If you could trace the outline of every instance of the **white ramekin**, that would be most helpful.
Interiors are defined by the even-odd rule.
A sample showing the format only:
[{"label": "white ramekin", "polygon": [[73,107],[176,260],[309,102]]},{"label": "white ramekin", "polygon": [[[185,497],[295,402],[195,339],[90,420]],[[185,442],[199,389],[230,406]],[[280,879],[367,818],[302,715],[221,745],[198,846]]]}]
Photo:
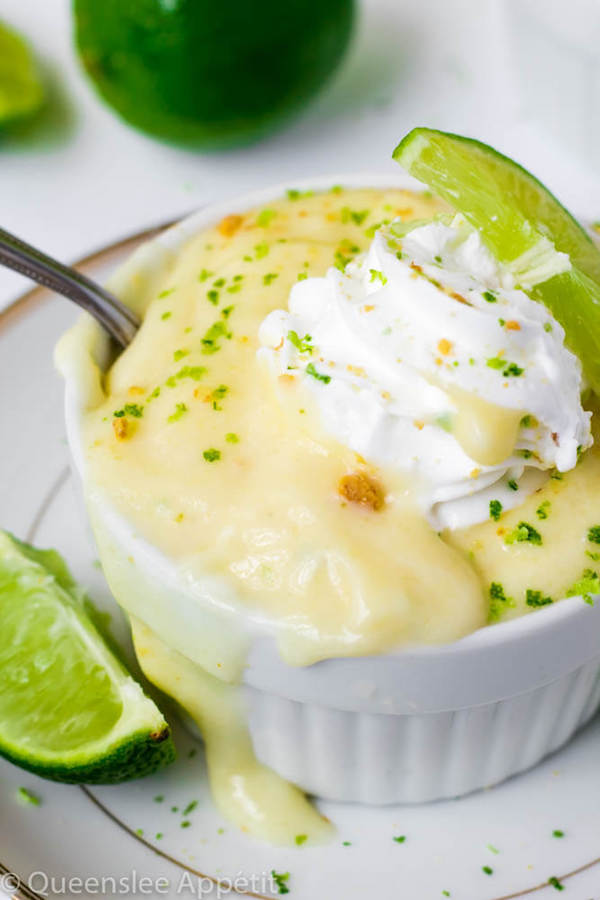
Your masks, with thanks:
[{"label": "white ramekin", "polygon": [[[376,657],[332,659],[305,668],[288,666],[278,654],[273,624],[236,607],[234,597],[217,579],[190,576],[144,539],[87,478],[81,438],[82,412],[99,399],[99,379],[94,364],[107,365],[107,341],[100,327],[85,317],[60,342],[56,361],[66,380],[66,431],[75,466],[83,482],[89,512],[106,576],[118,602],[159,634],[171,646],[225,679],[241,679],[246,701],[249,726],[257,756],[283,776],[318,797],[374,804],[426,801],[458,796],[495,783],[530,767],[565,743],[600,706],[600,601],[592,606],[572,597],[521,618],[482,629],[451,645],[409,648]],[[150,272],[167,264],[190,236],[228,214],[270,202],[284,190],[281,185],[201,210],[136,251],[111,279],[110,287],[134,307],[140,283]],[[411,178],[363,175],[314,179],[284,186],[324,188],[336,182],[355,187],[416,187]]]}]

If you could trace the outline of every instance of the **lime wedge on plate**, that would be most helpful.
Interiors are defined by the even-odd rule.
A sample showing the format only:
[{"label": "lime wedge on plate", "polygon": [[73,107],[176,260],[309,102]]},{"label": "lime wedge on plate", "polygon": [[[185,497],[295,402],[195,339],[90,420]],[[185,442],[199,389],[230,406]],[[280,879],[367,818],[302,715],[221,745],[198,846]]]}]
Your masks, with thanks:
[{"label": "lime wedge on plate", "polygon": [[44,90],[37,66],[28,45],[17,33],[0,23],[0,127],[15,120],[33,115],[41,106],[44,100]]},{"label": "lime wedge on plate", "polygon": [[498,260],[509,265],[521,260],[521,267],[530,258],[532,266],[554,256],[552,248],[569,256],[572,268],[559,273],[550,266],[544,277],[544,265],[540,266],[540,281],[527,289],[530,295],[544,303],[565,329],[568,344],[581,361],[587,378],[596,391],[600,393],[600,251],[583,228],[540,181],[515,162],[484,143],[457,135],[425,128],[416,128],[407,135],[395,149],[393,156],[409,173],[424,183],[465,217],[481,234],[482,238]]},{"label": "lime wedge on plate", "polygon": [[78,589],[61,557],[54,551],[39,551],[0,530],[0,746],[0,754],[16,764],[49,779],[72,783],[113,783],[153,773],[175,757],[169,726],[152,700],[148,698],[108,648],[84,612],[82,591]]}]

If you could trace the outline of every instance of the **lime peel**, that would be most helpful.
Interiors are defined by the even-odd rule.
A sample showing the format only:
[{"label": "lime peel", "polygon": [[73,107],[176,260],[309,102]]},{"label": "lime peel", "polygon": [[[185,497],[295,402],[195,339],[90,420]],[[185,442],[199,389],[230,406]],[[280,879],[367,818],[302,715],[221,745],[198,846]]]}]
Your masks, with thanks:
[{"label": "lime peel", "polygon": [[77,587],[60,556],[54,551],[39,551],[0,530],[0,627],[4,638],[0,650],[0,754],[21,767],[49,779],[71,783],[114,783],[152,773],[175,758],[170,729],[160,712],[108,648],[85,613],[82,591]]}]

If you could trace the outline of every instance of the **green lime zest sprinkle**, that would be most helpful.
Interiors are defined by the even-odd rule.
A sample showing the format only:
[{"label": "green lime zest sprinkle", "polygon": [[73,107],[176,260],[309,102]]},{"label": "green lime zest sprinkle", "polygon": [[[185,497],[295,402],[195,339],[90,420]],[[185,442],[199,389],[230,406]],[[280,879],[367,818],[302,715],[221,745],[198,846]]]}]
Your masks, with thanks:
[{"label": "green lime zest sprinkle", "polygon": [[174,361],[176,362],[180,360],[186,356],[189,355],[190,351],[189,349],[182,348],[174,351],[173,356]]},{"label": "green lime zest sprinkle", "polygon": [[498,321],[500,326],[503,327],[505,326],[506,322],[506,320],[502,318],[499,318]]},{"label": "green lime zest sprinkle", "polygon": [[165,385],[170,388],[174,388],[177,382],[187,378],[196,381],[200,381],[206,374],[208,370],[202,366],[193,366],[185,365],[177,372],[167,378]]},{"label": "green lime zest sprinkle", "polygon": [[350,846],[353,844],[349,841],[344,841],[343,840],[342,845],[348,847],[346,846]]},{"label": "green lime zest sprinkle", "polygon": [[484,865],[483,867],[482,865],[482,870],[486,875],[490,876],[493,874],[493,870],[490,866]]},{"label": "green lime zest sprinkle", "polygon": [[497,302],[497,298],[493,291],[488,290],[486,290],[482,292],[482,296],[488,303],[492,303]]},{"label": "green lime zest sprinkle", "polygon": [[548,884],[554,887],[556,890],[561,891],[565,890],[564,886],[559,880],[556,876],[551,876],[548,880]]},{"label": "green lime zest sprinkle", "polygon": [[518,491],[518,484],[516,480],[514,479],[510,479],[507,483],[509,488],[514,491]]},{"label": "green lime zest sprinkle", "polygon": [[213,283],[213,287],[220,288],[226,285],[226,279],[222,277],[218,277]]},{"label": "green lime zest sprinkle", "polygon": [[225,439],[227,443],[235,444],[239,443],[240,439],[238,435],[236,433],[230,432],[225,435]]},{"label": "green lime zest sprinkle", "polygon": [[544,331],[548,333],[549,333],[553,331],[553,327],[551,323],[550,322],[546,322],[544,325]]},{"label": "green lime zest sprinkle", "polygon": [[308,274],[306,272],[302,272],[298,274],[297,279],[298,281],[302,281],[307,279],[308,278]]},{"label": "green lime zest sprinkle", "polygon": [[144,833],[144,830],[141,828],[137,828],[135,834],[141,837],[143,837]]},{"label": "green lime zest sprinkle", "polygon": [[451,896],[450,892],[446,890],[442,890],[442,896],[447,897],[451,897]]},{"label": "green lime zest sprinkle", "polygon": [[266,241],[262,241],[255,245],[254,247],[255,257],[257,261],[265,257],[269,252],[269,245]]},{"label": "green lime zest sprinkle", "polygon": [[400,844],[405,842],[407,836],[403,835],[399,835],[401,836],[395,836],[393,837],[393,841]]},{"label": "green lime zest sprinkle", "polygon": [[520,426],[526,428],[531,428],[535,427],[539,424],[537,418],[530,414],[526,414],[521,418],[520,422]]},{"label": "green lime zest sprinkle", "polygon": [[157,297],[158,299],[162,299],[172,294],[175,290],[175,288],[171,288],[163,290],[159,293]]},{"label": "green lime zest sprinkle", "polygon": [[119,410],[114,411],[113,416],[117,418],[121,418],[125,416],[129,415],[135,418],[141,418],[143,414],[143,406],[133,403],[126,403],[124,407]]},{"label": "green lime zest sprinkle", "polygon": [[172,312],[171,311],[167,311],[163,313],[162,312],[161,319],[162,321],[166,321],[167,320],[172,316]]},{"label": "green lime zest sprinkle", "polygon": [[379,270],[373,269],[369,269],[370,275],[370,282],[372,283],[379,280],[384,287],[388,280],[386,276]]},{"label": "green lime zest sprinkle", "polygon": [[270,224],[272,220],[277,214],[276,210],[265,208],[258,215],[256,221],[256,225],[263,228],[267,228]]},{"label": "green lime zest sprinkle", "polygon": [[211,392],[212,406],[214,411],[221,411],[222,407],[218,401],[224,398],[227,394],[229,390],[228,386],[221,384]]},{"label": "green lime zest sprinkle", "polygon": [[279,277],[279,273],[274,273],[270,272],[263,275],[263,284],[268,287],[273,281]]},{"label": "green lime zest sprinkle", "polygon": [[511,361],[503,371],[503,376],[507,377],[511,376],[518,377],[522,375],[524,371],[524,369]]},{"label": "green lime zest sprinkle", "polygon": [[487,367],[494,369],[501,370],[504,377],[508,377],[512,376],[517,377],[523,374],[524,369],[513,362],[509,362],[499,357],[487,358],[486,363]]},{"label": "green lime zest sprinkle", "polygon": [[221,451],[215,448],[209,448],[203,452],[203,458],[208,462],[212,462],[217,461],[221,459]]},{"label": "green lime zest sprinkle", "polygon": [[587,538],[589,542],[593,543],[600,544],[600,525],[596,525],[589,528],[587,534]]},{"label": "green lime zest sprinkle", "polygon": [[188,758],[192,759],[193,758],[196,756],[197,752],[197,748],[193,747],[195,748],[191,748],[188,753]]},{"label": "green lime zest sprinkle", "polygon": [[296,201],[302,198],[308,198],[315,195],[313,190],[301,191],[297,189],[287,189],[286,192],[287,198],[291,201]]},{"label": "green lime zest sprinkle", "polygon": [[241,282],[230,286],[226,289],[228,293],[233,294],[237,293],[241,290],[242,286]]},{"label": "green lime zest sprinkle", "polygon": [[183,829],[189,828],[191,826],[191,822],[189,820],[185,820],[180,823],[180,827]]},{"label": "green lime zest sprinkle", "polygon": [[554,600],[549,596],[544,596],[541,590],[526,589],[526,604],[531,607],[539,607],[552,604]]},{"label": "green lime zest sprinkle", "polygon": [[391,220],[387,218],[381,221],[374,223],[365,229],[364,233],[367,238],[372,239],[377,231],[384,225],[389,225]]},{"label": "green lime zest sprinkle", "polygon": [[219,301],[219,293],[216,289],[212,289],[207,292],[207,299],[210,303],[214,305],[218,305]]},{"label": "green lime zest sprinkle", "polygon": [[281,873],[276,872],[275,870],[271,870],[271,876],[274,882],[278,892],[281,895],[291,893],[288,884],[290,874],[289,872]]},{"label": "green lime zest sprinkle", "polygon": [[308,837],[308,835],[304,834],[299,834],[295,836],[295,843],[299,846],[303,844],[307,841]]},{"label": "green lime zest sprinkle", "polygon": [[495,846],[490,843],[489,842],[486,846],[489,851],[496,855],[500,853],[500,852]]},{"label": "green lime zest sprinkle", "polygon": [[551,506],[551,502],[548,500],[544,500],[536,510],[536,514],[539,520],[543,520],[547,519],[550,511]]},{"label": "green lime zest sprinkle", "polygon": [[564,831],[563,831],[559,829],[555,829],[554,831],[553,829],[552,836],[555,838],[563,838],[565,835]]},{"label": "green lime zest sprinkle", "polygon": [[26,788],[22,786],[18,788],[17,794],[19,799],[24,803],[35,806],[41,806],[41,799],[35,794]]},{"label": "green lime zest sprinkle", "polygon": [[357,246],[346,241],[342,241],[340,245],[334,253],[334,266],[343,272],[348,264],[353,260],[355,255],[360,252],[360,247]]},{"label": "green lime zest sprinkle", "polygon": [[158,795],[154,797],[153,800],[156,803],[162,803],[164,800],[164,795]]},{"label": "green lime zest sprinkle", "polygon": [[510,545],[516,542],[527,542],[537,546],[539,546],[543,543],[541,534],[530,524],[523,521],[518,523],[517,527],[505,537],[505,543]]},{"label": "green lime zest sprinkle", "polygon": [[182,815],[185,816],[189,815],[191,812],[195,810],[198,805],[198,801],[197,800],[193,800],[187,805],[183,811]]},{"label": "green lime zest sprinkle", "polygon": [[290,330],[287,334],[287,338],[300,353],[312,353],[313,349],[311,335],[306,334],[301,339],[295,330]]},{"label": "green lime zest sprinkle", "polygon": [[155,840],[162,840],[163,836],[164,836],[162,832],[157,832],[155,835]]},{"label": "green lime zest sprinkle", "polygon": [[331,376],[319,373],[316,369],[313,363],[309,363],[306,367],[305,372],[317,380],[322,382],[325,384],[329,384],[331,380]]},{"label": "green lime zest sprinkle", "polygon": [[600,577],[597,572],[591,569],[585,569],[582,574],[581,578],[572,585],[566,592],[566,597],[575,596],[581,596],[588,605],[593,605],[593,595],[600,593]]},{"label": "green lime zest sprinkle", "polygon": [[507,596],[501,583],[496,582],[492,582],[489,589],[489,599],[490,603],[489,610],[489,617],[490,621],[497,621],[507,609],[515,607],[515,602],[513,598]]},{"label": "green lime zest sprinkle", "polygon": [[496,499],[492,499],[489,503],[489,512],[490,518],[498,522],[501,516],[503,507],[501,502]]},{"label": "green lime zest sprinkle", "polygon": [[330,189],[330,193],[336,194],[340,194],[342,193],[344,189],[342,185],[336,184],[337,185],[333,185]]},{"label": "green lime zest sprinkle", "polygon": [[198,281],[200,282],[204,282],[214,274],[214,272],[207,270],[209,269],[203,268],[199,274],[198,277]]},{"label": "green lime zest sprinkle", "polygon": [[176,403],[175,410],[168,418],[167,421],[171,423],[175,422],[182,418],[188,411],[188,408],[186,404],[182,402],[178,402],[180,403]]},{"label": "green lime zest sprinkle", "polygon": [[340,215],[342,223],[348,224],[346,223],[352,222],[358,226],[362,225],[369,214],[370,210],[353,210],[346,206],[341,209]]},{"label": "green lime zest sprinkle", "polygon": [[213,354],[221,349],[220,341],[223,337],[229,341],[232,337],[232,333],[228,331],[227,327],[223,321],[217,321],[209,328],[201,340],[202,350],[202,354]]}]

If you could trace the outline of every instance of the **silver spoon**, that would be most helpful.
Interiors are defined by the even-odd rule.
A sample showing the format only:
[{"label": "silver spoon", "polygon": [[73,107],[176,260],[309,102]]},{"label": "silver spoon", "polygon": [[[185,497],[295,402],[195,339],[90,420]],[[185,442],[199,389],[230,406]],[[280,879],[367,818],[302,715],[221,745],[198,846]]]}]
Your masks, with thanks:
[{"label": "silver spoon", "polygon": [[99,285],[75,270],[62,264],[29,245],[5,230],[0,229],[0,264],[16,271],[49,288],[73,301],[92,315],[121,347],[126,347],[132,340],[141,324],[138,317],[116,297]]}]

